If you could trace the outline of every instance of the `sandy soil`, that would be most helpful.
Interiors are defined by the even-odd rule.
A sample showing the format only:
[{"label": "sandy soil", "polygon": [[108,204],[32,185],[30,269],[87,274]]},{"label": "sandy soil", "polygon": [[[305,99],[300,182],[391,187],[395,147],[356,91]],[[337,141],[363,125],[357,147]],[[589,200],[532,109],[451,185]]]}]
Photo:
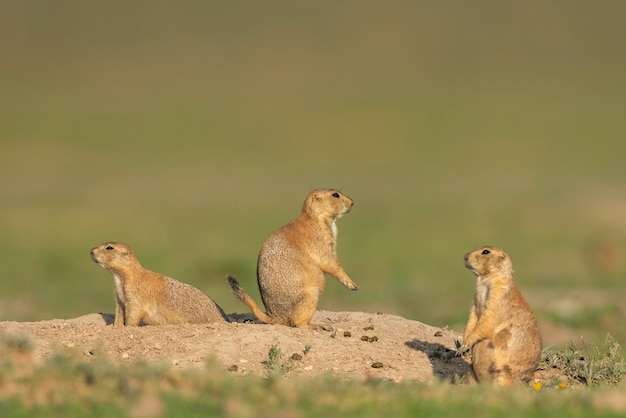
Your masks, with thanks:
[{"label": "sandy soil", "polygon": [[34,322],[0,322],[0,332],[28,336],[34,343],[34,357],[37,362],[66,347],[87,359],[104,354],[111,362],[122,363],[141,359],[150,362],[166,362],[176,368],[206,368],[208,358],[214,357],[233,375],[266,375],[270,349],[275,345],[282,354],[277,364],[291,364],[288,374],[308,376],[326,373],[355,378],[377,377],[399,381],[408,380],[431,381],[434,377],[449,380],[467,372],[469,366],[463,359],[454,356],[455,342],[460,336],[454,331],[434,327],[393,315],[371,313],[318,311],[311,322],[328,324],[322,329],[300,329],[255,323],[250,314],[231,314],[231,319],[237,322],[214,324],[166,326],[112,327],[113,315],[93,313],[72,319],[57,319]]}]

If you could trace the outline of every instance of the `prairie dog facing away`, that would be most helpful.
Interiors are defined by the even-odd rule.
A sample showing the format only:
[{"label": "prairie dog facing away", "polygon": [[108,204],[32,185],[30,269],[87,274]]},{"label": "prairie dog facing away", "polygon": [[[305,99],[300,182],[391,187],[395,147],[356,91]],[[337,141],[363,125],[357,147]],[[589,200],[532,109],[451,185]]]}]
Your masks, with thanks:
[{"label": "prairie dog facing away", "polygon": [[250,308],[252,312],[260,321],[270,324],[279,324],[295,327],[300,327],[308,325],[316,309],[319,297],[325,288],[325,274],[329,274],[350,290],[357,291],[358,287],[350,278],[338,261],[336,252],[337,232],[336,220],[349,212],[353,205],[353,200],[336,189],[317,189],[309,193],[305,200],[299,217],[278,229],[270,235],[261,247],[257,262],[257,279],[261,296],[267,312],[262,312],[256,303],[243,289],[234,277],[228,275],[228,280],[236,296]]},{"label": "prairie dog facing away", "polygon": [[492,381],[499,386],[507,386],[517,382],[527,381],[531,379],[541,358],[542,343],[536,318],[530,306],[524,298],[514,281],[512,260],[505,251],[496,247],[484,246],[465,254],[465,266],[477,276],[477,283],[474,301],[463,335],[463,343],[459,350],[460,355],[470,352],[472,373],[470,380],[483,381]]},{"label": "prairie dog facing away", "polygon": [[128,245],[117,242],[108,242],[90,250],[90,254],[93,261],[113,274],[115,285],[115,293],[116,305],[114,326],[137,326],[141,322],[147,325],[161,325],[191,323],[208,323],[228,320],[224,312],[214,301],[201,291],[193,286],[143,268],[138,261],[133,251]]}]

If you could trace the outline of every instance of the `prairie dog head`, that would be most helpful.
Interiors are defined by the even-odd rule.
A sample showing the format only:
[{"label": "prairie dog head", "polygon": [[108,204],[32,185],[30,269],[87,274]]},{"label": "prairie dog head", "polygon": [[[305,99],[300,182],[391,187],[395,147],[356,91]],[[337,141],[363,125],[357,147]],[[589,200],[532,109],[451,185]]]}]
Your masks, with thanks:
[{"label": "prairie dog head", "polygon": [[333,220],[341,217],[350,211],[354,203],[352,199],[335,189],[316,189],[309,194],[305,200],[303,207],[303,212],[319,218],[333,219]]},{"label": "prairie dog head", "polygon": [[467,253],[464,257],[466,267],[473,272],[476,276],[483,277],[497,276],[504,277],[513,277],[513,268],[511,259],[505,251],[499,248],[491,246],[484,246]]},{"label": "prairie dog head", "polygon": [[90,252],[91,258],[94,262],[103,268],[113,272],[124,271],[138,264],[135,254],[130,247],[125,244],[118,242],[108,242],[99,246],[92,248]]}]

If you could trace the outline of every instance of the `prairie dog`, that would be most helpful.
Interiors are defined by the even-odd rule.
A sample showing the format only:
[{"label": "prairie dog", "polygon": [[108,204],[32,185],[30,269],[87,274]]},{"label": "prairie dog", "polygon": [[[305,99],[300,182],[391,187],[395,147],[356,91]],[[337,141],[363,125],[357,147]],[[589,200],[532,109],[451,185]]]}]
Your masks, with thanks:
[{"label": "prairie dog", "polygon": [[496,247],[487,246],[478,248],[464,255],[465,266],[477,276],[477,283],[474,301],[463,335],[463,343],[458,352],[463,354],[469,351],[472,359],[472,378],[479,382],[492,380],[497,386],[507,386],[517,382],[530,380],[541,358],[542,343],[536,318],[530,306],[523,297],[519,289],[514,282],[512,261],[505,251]]},{"label": "prairie dog", "polygon": [[115,242],[109,242],[91,249],[90,254],[93,261],[113,274],[115,285],[116,308],[114,326],[137,326],[141,322],[147,325],[160,325],[190,323],[205,323],[223,321],[228,321],[224,312],[217,304],[200,290],[190,285],[143,268],[138,261],[132,249],[123,243]]},{"label": "prairie dog", "polygon": [[270,235],[261,247],[257,263],[257,279],[261,296],[267,312],[262,312],[256,303],[241,287],[234,277],[228,275],[228,280],[236,296],[250,308],[252,312],[260,321],[270,324],[281,324],[293,327],[300,327],[308,325],[316,309],[319,297],[324,290],[326,273],[334,277],[348,289],[355,291],[359,288],[350,278],[338,261],[336,251],[337,229],[336,220],[349,212],[353,205],[353,200],[336,189],[316,189],[306,197],[299,217],[278,229]]}]

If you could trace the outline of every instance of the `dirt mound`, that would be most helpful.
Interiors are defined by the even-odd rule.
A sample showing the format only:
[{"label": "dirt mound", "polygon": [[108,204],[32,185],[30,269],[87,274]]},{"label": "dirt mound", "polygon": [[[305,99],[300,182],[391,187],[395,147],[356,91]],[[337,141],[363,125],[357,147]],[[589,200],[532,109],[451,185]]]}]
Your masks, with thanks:
[{"label": "dirt mound", "polygon": [[165,362],[177,368],[202,368],[209,364],[205,359],[213,357],[234,375],[265,375],[271,365],[291,375],[312,375],[327,373],[356,378],[377,377],[399,381],[410,379],[429,382],[434,377],[450,380],[467,372],[468,366],[464,360],[454,356],[455,342],[460,336],[451,330],[438,328],[397,316],[373,313],[317,311],[312,322],[325,325],[319,329],[299,328],[255,323],[249,314],[231,314],[232,323],[192,325],[124,327],[112,327],[112,314],[91,314],[72,319],[58,319],[35,322],[0,322],[0,333],[28,336],[34,344],[33,356],[37,362],[66,347],[86,358],[103,355],[116,364],[140,359],[148,362],[161,363]]}]

